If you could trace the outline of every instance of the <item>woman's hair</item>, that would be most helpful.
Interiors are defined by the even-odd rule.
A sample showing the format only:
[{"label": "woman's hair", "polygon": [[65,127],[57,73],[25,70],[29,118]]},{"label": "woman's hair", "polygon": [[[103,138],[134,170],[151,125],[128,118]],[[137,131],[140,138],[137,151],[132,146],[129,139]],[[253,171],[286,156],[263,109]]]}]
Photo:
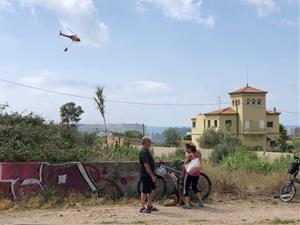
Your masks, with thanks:
[{"label": "woman's hair", "polygon": [[191,149],[192,152],[196,152],[197,150],[197,149],[195,145],[191,143],[186,143],[186,148]]}]

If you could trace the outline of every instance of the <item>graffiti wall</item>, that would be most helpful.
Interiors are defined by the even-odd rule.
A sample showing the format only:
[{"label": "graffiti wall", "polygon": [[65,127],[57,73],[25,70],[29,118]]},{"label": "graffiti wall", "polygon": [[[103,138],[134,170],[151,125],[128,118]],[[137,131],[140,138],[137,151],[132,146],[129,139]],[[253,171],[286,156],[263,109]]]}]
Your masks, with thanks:
[{"label": "graffiti wall", "polygon": [[29,194],[52,189],[53,188],[68,192],[89,193],[122,195],[126,193],[135,193],[139,175],[139,165],[137,162],[119,163],[108,162],[90,163],[77,163],[77,162],[58,164],[43,163],[39,162],[19,163],[8,163],[4,162],[0,164],[0,194],[16,199]]}]

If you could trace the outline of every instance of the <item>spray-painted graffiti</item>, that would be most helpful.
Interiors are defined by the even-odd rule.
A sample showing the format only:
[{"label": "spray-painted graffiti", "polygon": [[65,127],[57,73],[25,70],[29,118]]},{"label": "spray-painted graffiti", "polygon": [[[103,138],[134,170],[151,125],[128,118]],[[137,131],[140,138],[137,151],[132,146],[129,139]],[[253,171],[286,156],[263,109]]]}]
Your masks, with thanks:
[{"label": "spray-painted graffiti", "polygon": [[129,182],[132,181],[133,177],[122,177],[111,179],[106,167],[100,168],[90,163],[72,163],[54,164],[33,162],[31,163],[0,163],[0,194],[9,195],[15,199],[23,195],[43,191],[50,188],[59,188],[59,190],[83,193],[87,192],[91,192],[99,194],[107,194],[122,195],[124,190]]}]

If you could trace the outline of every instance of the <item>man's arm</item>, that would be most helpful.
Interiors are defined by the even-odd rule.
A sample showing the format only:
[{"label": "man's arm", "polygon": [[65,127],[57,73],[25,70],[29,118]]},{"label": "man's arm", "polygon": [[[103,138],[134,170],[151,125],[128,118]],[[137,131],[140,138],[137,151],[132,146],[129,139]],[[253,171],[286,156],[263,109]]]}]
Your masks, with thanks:
[{"label": "man's arm", "polygon": [[149,163],[144,163],[144,166],[146,171],[152,179],[153,182],[156,182],[156,177],[152,171],[150,166]]}]

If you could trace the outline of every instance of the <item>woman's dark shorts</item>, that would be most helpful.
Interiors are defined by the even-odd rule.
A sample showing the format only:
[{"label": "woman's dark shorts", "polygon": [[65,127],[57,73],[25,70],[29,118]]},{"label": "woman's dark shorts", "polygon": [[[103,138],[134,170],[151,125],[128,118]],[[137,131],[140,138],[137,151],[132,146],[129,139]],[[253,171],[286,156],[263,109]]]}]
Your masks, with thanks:
[{"label": "woman's dark shorts", "polygon": [[152,181],[151,177],[147,177],[149,176],[145,177],[141,177],[142,187],[142,193],[147,194],[151,193],[154,189],[155,190],[156,187],[154,182]]}]

